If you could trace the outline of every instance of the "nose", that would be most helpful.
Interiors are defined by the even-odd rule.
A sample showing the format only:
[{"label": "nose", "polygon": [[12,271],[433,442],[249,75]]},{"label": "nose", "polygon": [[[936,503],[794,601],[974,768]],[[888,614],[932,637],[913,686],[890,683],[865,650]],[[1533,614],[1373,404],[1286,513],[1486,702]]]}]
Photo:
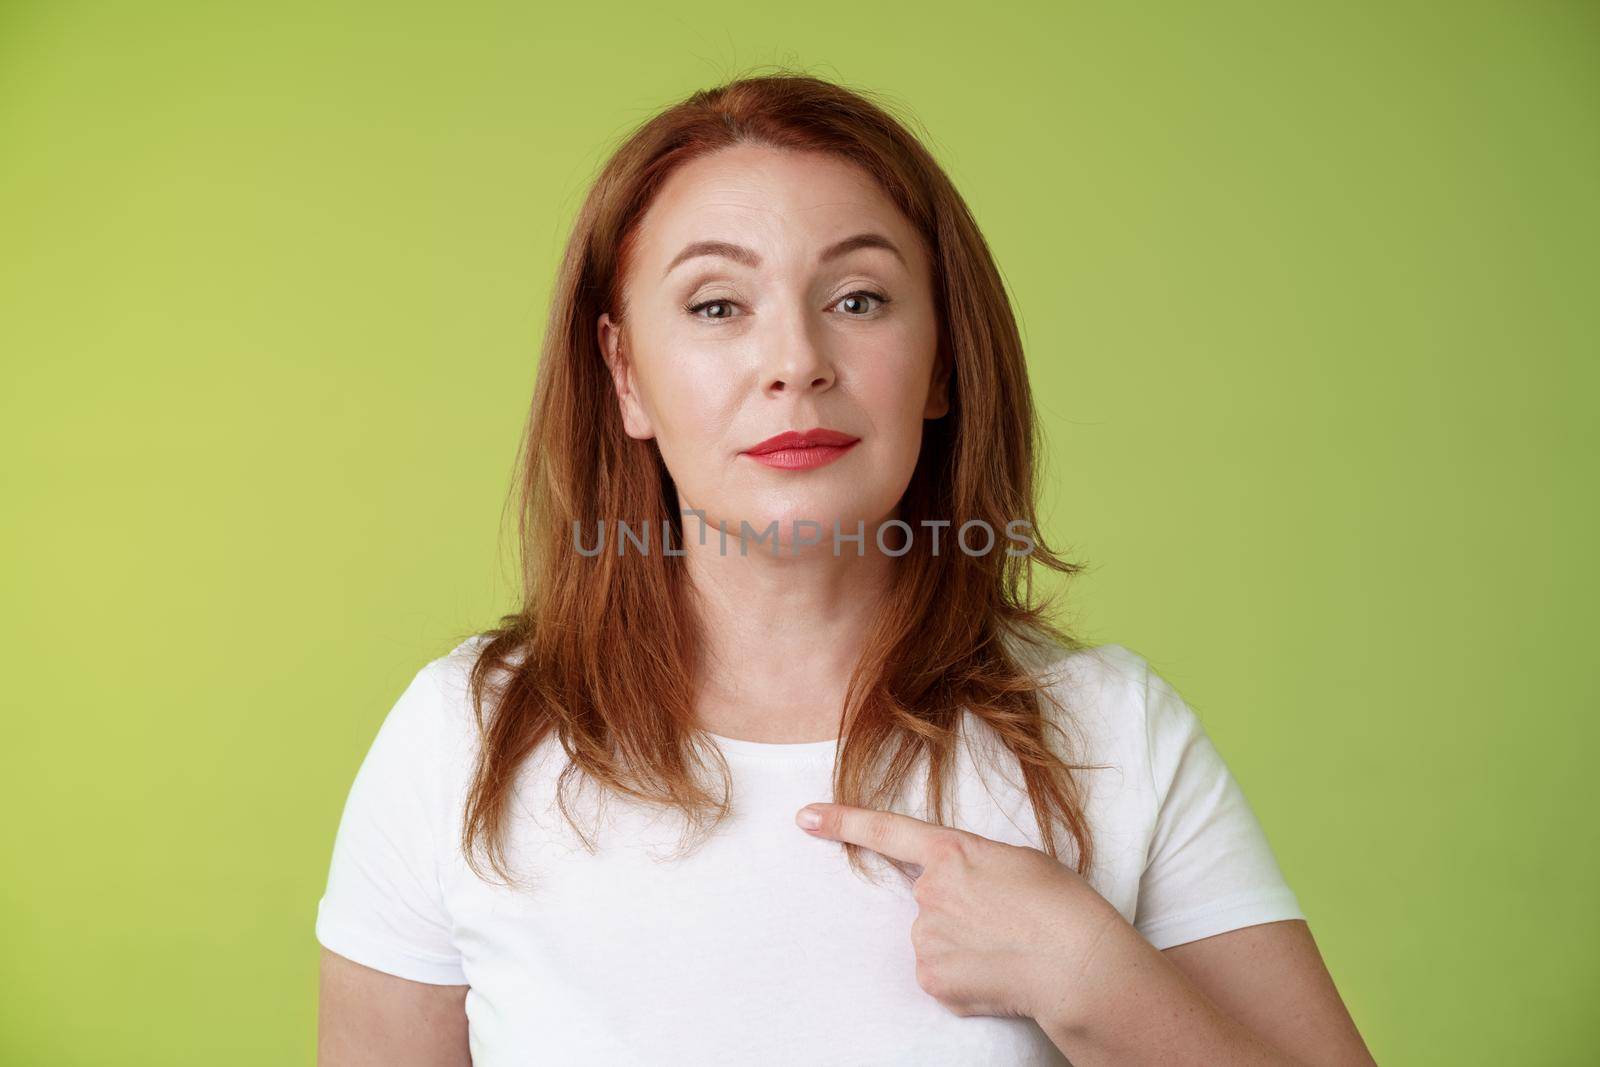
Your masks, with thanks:
[{"label": "nose", "polygon": [[835,369],[825,347],[812,332],[814,326],[801,316],[796,316],[787,329],[777,331],[768,341],[761,371],[761,385],[763,393],[773,395],[796,392],[821,392],[831,387],[835,379]]}]

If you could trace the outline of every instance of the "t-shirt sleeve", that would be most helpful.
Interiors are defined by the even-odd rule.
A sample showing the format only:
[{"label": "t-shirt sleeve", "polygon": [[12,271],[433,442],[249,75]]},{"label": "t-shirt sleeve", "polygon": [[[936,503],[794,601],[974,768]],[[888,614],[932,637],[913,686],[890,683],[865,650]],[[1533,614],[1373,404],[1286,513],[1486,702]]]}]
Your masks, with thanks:
[{"label": "t-shirt sleeve", "polygon": [[1137,899],[1134,927],[1156,948],[1163,949],[1243,927],[1280,920],[1305,918],[1296,896],[1286,882],[1260,822],[1195,712],[1165,679],[1149,669],[1145,693],[1145,721],[1156,816]]},{"label": "t-shirt sleeve", "polygon": [[354,778],[338,825],[325,892],[318,904],[315,931],[319,943],[337,954],[380,971],[427,984],[468,984],[452,937],[452,923],[442,898],[438,859],[442,854],[445,801],[443,762],[450,750],[441,733],[446,719],[443,691],[435,676],[439,660],[420,670],[387,714]]}]

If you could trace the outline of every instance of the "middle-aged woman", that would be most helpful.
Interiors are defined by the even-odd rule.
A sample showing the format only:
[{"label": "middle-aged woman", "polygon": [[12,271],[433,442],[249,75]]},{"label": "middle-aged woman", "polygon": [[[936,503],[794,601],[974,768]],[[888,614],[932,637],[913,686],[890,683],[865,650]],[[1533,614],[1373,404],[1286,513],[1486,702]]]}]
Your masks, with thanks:
[{"label": "middle-aged woman", "polygon": [[1145,659],[1122,645],[1090,646],[1067,634],[1034,595],[1031,566],[1078,571],[1043,545],[1034,524],[1035,425],[1022,346],[997,267],[961,198],[926,149],[880,102],[824,80],[789,72],[745,78],[695,95],[640,125],[604,166],[577,218],[556,288],[522,456],[523,607],[422,667],[387,716],[349,791],[315,928],[323,949],[319,1050],[322,1064],[722,1064],[1371,1063],[1255,816],[1194,711]]}]

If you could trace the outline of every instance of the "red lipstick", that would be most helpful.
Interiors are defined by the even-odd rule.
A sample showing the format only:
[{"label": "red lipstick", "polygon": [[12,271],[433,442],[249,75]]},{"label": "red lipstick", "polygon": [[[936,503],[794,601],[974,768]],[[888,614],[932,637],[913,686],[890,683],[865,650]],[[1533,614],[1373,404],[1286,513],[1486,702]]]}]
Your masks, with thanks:
[{"label": "red lipstick", "polygon": [[818,428],[802,432],[787,431],[765,440],[741,453],[760,463],[777,469],[807,470],[821,467],[839,458],[858,442],[859,438],[825,428]]}]

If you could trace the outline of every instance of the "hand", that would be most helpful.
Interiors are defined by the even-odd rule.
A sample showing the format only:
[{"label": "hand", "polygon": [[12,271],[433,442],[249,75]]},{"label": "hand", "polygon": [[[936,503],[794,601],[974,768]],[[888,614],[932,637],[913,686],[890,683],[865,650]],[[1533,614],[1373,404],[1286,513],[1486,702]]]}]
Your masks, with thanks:
[{"label": "hand", "polygon": [[[964,830],[936,825],[903,814],[821,802],[801,809],[796,822],[814,836],[853,843],[921,868],[911,891],[920,912],[911,927],[918,985],[955,1014],[1059,1019],[1067,1014],[1064,1004],[1090,967],[1096,948],[1120,926],[1131,930],[1118,911],[1074,871],[1039,849],[1002,843]],[[817,828],[808,828],[802,819],[812,810],[821,816]]]}]

